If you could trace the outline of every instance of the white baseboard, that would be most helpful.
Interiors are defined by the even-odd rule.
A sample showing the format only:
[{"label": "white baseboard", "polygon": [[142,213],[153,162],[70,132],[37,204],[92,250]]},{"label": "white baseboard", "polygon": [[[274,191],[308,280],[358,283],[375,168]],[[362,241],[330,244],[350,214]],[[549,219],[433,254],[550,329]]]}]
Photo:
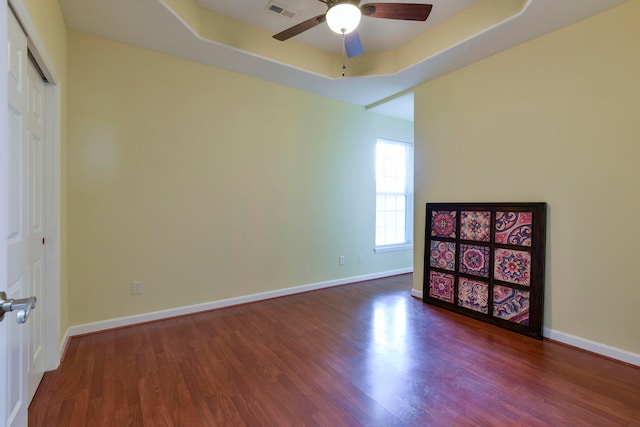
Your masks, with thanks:
[{"label": "white baseboard", "polygon": [[[60,344],[60,352],[62,357],[68,343],[69,339],[74,336],[86,334],[184,315],[258,301],[346,284],[409,273],[413,272],[413,268],[407,268],[316,283],[216,301],[123,317],[68,327],[64,337]],[[548,328],[543,328],[543,336],[552,340],[640,367],[640,354],[634,353],[575,336]],[[423,291],[412,289],[411,296],[421,299],[423,298]]]},{"label": "white baseboard", "polygon": [[[640,354],[637,354],[596,342],[575,336],[548,328],[543,328],[543,337],[574,347],[624,362],[633,365],[640,366]],[[411,296],[421,299],[423,298],[423,290],[411,289]]]},{"label": "white baseboard", "polygon": [[205,311],[279,297],[336,286],[404,274],[413,272],[413,268],[406,268],[345,278],[288,288],[210,302],[129,316],[84,324],[69,327],[61,344],[61,353],[64,349],[70,337],[148,322]]},{"label": "white baseboard", "polygon": [[[64,336],[60,342],[59,353],[59,361],[63,361],[65,353],[66,352],[70,337],[70,328],[67,328],[67,329]],[[57,365],[56,368],[57,370]]]},{"label": "white baseboard", "polygon": [[630,364],[640,366],[640,354],[633,353],[628,351],[613,347],[593,341],[548,328],[543,328],[543,336],[552,340],[604,356]]}]

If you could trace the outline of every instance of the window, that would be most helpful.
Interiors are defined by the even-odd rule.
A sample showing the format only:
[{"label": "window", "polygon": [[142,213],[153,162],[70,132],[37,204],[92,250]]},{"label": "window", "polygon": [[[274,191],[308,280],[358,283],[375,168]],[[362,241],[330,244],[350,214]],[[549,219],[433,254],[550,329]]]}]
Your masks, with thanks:
[{"label": "window", "polygon": [[389,250],[409,249],[412,245],[413,220],[413,144],[378,138],[376,145],[376,219],[375,240],[376,252],[383,252]]}]

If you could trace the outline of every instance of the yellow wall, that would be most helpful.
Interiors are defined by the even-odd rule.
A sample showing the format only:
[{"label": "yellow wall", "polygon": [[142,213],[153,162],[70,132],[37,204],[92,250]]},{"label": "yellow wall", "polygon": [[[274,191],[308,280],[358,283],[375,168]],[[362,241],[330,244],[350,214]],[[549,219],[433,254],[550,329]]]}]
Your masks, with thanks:
[{"label": "yellow wall", "polygon": [[60,255],[61,259],[60,272],[60,325],[63,335],[69,325],[67,299],[68,292],[67,249],[67,178],[66,169],[67,131],[67,32],[62,13],[58,1],[44,0],[17,0],[26,7],[31,18],[37,29],[37,35],[43,44],[46,52],[42,52],[52,61],[59,80],[55,83],[59,88],[61,116],[60,130],[61,134],[60,149],[61,166],[60,170],[61,178],[60,201],[61,205],[60,220]]},{"label": "yellow wall", "polygon": [[[69,280],[70,325],[74,325],[319,282],[412,266],[412,251],[374,255],[374,144],[377,136],[413,141],[413,124],[370,112],[357,106],[85,34],[69,32]],[[131,296],[131,281],[144,281],[144,295]],[[346,256],[346,265],[338,266],[338,255]],[[360,253],[366,258],[362,264],[356,261]]]},{"label": "yellow wall", "polygon": [[416,171],[415,289],[422,289],[423,271],[425,203],[452,201],[546,201],[548,206],[546,292],[544,324],[547,328],[640,354],[640,308],[640,270],[637,266],[640,255],[638,217],[640,210],[640,169],[637,165],[640,154],[640,52],[637,43],[640,38],[640,1],[633,1],[509,50],[420,86],[415,93]]}]

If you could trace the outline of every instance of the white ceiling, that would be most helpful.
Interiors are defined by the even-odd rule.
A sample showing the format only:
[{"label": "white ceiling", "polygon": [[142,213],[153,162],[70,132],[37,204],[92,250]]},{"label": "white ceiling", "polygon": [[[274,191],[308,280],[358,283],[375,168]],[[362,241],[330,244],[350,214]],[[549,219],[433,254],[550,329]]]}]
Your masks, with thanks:
[{"label": "white ceiling", "polygon": [[[427,3],[433,5],[432,12],[426,22],[404,21],[370,18],[363,15],[358,30],[364,49],[368,52],[394,49],[420,34],[451,17],[478,1],[476,0],[382,0],[386,3]],[[327,9],[326,5],[318,0],[273,0],[273,2],[297,13],[294,18],[289,18],[269,12],[266,7],[270,0],[196,0],[198,4],[215,12],[263,29],[275,34],[306,20],[324,13]],[[341,36],[332,32],[326,25],[320,25],[295,37],[296,40],[313,47],[332,53],[341,54],[342,50]],[[375,3],[375,0],[363,0],[361,4]]]},{"label": "white ceiling", "polygon": [[[619,4],[628,0],[527,0],[522,10],[513,16],[395,73],[358,77],[336,78],[309,71],[282,61],[202,37],[185,23],[170,6],[175,0],[59,0],[68,28],[116,40],[315,93],[363,106],[375,111],[413,121],[413,97],[409,90],[419,84]],[[363,17],[359,30],[365,52],[390,51],[480,0],[430,0],[434,7],[427,22],[411,22]],[[183,1],[197,1],[197,5],[265,30],[274,34],[325,11],[325,6],[317,0],[274,0],[279,4],[300,12],[293,20],[265,11],[268,0],[179,0]],[[333,33],[323,24],[295,37],[295,40],[317,49],[332,52],[341,51],[340,36]],[[481,0],[501,2],[510,0]]]}]

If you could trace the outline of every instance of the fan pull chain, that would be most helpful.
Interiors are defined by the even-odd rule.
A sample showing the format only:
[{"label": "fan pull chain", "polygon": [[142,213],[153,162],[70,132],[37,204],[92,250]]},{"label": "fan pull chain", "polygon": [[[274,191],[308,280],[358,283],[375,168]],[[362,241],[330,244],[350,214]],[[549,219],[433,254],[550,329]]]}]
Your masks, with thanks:
[{"label": "fan pull chain", "polygon": [[343,56],[342,73],[342,77],[345,77],[346,63],[346,56],[347,58],[346,49],[346,35],[344,30],[343,28],[342,35],[342,48]]}]

